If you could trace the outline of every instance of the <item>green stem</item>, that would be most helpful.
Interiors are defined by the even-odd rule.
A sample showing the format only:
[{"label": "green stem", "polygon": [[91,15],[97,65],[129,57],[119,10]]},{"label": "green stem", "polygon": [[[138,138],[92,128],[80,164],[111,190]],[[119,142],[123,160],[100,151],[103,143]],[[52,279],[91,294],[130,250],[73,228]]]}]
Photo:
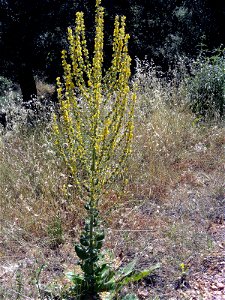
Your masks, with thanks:
[{"label": "green stem", "polygon": [[94,239],[94,220],[95,192],[95,177],[96,157],[95,142],[96,138],[96,127],[94,130],[93,146],[92,151],[92,162],[91,173],[92,171],[91,177],[92,175],[91,182],[91,186],[90,205],[90,241],[89,245],[90,245],[89,251],[90,255],[90,266],[91,270],[90,281],[90,292],[94,295],[94,270],[94,259],[93,254],[94,242],[93,237]]},{"label": "green stem", "polygon": [[[93,211],[93,203],[91,203],[90,216],[90,264],[91,269],[90,282],[91,291],[93,294],[94,290],[94,272],[93,255],[93,224],[94,220]],[[91,202],[93,201],[92,199]]]}]

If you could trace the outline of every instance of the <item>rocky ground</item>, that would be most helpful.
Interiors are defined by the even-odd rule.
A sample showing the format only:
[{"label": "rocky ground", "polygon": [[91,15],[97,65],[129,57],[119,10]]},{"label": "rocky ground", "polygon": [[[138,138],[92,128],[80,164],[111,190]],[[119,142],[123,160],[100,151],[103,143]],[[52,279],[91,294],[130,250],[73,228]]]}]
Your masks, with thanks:
[{"label": "rocky ground", "polygon": [[199,271],[191,275],[189,280],[190,288],[185,291],[180,293],[181,297],[178,299],[200,300],[225,300],[225,223],[221,224],[214,224],[210,229],[215,238],[216,242],[216,246],[214,250],[210,256],[204,258],[201,264]]}]

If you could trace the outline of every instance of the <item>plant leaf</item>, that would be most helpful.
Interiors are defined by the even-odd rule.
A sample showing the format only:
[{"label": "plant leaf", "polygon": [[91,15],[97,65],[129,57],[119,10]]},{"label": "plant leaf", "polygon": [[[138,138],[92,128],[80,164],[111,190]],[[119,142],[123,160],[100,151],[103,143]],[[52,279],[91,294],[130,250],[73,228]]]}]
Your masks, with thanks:
[{"label": "plant leaf", "polygon": [[67,274],[66,272],[66,277],[72,282],[75,284],[81,284],[84,280],[83,276],[81,275],[74,274],[74,272],[68,272]]},{"label": "plant leaf", "polygon": [[134,274],[130,276],[125,277],[123,280],[118,283],[119,287],[119,288],[132,282],[135,282],[140,280],[144,278],[154,271],[155,270],[159,268],[160,266],[160,264],[157,264],[153,266],[149,269],[144,270]]},{"label": "plant leaf", "polygon": [[88,258],[89,256],[85,249],[79,245],[75,245],[75,250],[78,257],[83,260]]},{"label": "plant leaf", "polygon": [[98,292],[113,291],[114,291],[116,286],[115,279],[113,278],[109,280],[110,281],[104,282],[102,281],[101,285],[98,286]]},{"label": "plant leaf", "polygon": [[98,232],[96,235],[96,241],[103,241],[105,237],[105,236],[104,232]]},{"label": "plant leaf", "polygon": [[118,278],[115,280],[118,282],[124,278],[125,277],[129,275],[133,271],[137,261],[136,259],[134,260],[129,263],[123,268],[119,270],[117,276],[118,274]]}]

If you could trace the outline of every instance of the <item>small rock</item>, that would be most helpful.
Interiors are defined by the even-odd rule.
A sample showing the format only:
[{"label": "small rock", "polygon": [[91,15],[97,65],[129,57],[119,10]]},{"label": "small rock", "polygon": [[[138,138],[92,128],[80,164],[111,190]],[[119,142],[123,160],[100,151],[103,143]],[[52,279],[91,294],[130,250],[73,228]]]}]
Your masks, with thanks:
[{"label": "small rock", "polygon": [[219,282],[217,284],[217,288],[220,290],[224,289],[224,287],[225,287],[223,283]]},{"label": "small rock", "polygon": [[148,291],[146,290],[138,290],[138,295],[142,297],[148,297],[149,295]]},{"label": "small rock", "polygon": [[214,295],[217,296],[222,296],[222,292],[217,290],[217,291],[214,292]]},{"label": "small rock", "polygon": [[212,286],[211,284],[211,289],[215,291],[218,289],[216,285],[214,283]]}]

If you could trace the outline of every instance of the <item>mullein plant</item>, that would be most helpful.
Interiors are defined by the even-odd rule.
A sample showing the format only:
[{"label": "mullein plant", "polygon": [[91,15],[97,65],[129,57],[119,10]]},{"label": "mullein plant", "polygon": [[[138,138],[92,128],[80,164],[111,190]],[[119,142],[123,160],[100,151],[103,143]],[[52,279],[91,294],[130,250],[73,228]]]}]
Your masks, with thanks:
[{"label": "mullein plant", "polygon": [[68,35],[69,49],[62,51],[62,64],[64,73],[62,78],[57,78],[57,88],[59,104],[59,114],[53,116],[53,128],[54,138],[59,154],[63,159],[68,172],[69,178],[81,199],[85,199],[85,207],[87,214],[84,227],[80,237],[80,243],[75,245],[75,251],[80,260],[80,264],[83,274],[69,274],[73,285],[64,295],[64,299],[100,299],[99,293],[109,291],[110,295],[108,299],[113,299],[123,285],[140,279],[149,274],[152,270],[147,270],[137,273],[133,272],[134,264],[133,262],[121,270],[116,271],[107,263],[101,250],[105,236],[104,230],[100,220],[98,206],[107,187],[116,177],[122,174],[131,151],[131,144],[133,136],[134,122],[134,112],[136,97],[135,93],[131,91],[129,83],[131,59],[128,53],[128,44],[129,36],[125,31],[125,17],[116,16],[115,21],[112,48],[113,46],[113,55],[110,68],[103,74],[104,15],[104,10],[101,4],[101,0],[96,0],[94,51],[91,58],[87,46],[85,35],[84,14],[77,11],[75,29],[68,28]]}]

